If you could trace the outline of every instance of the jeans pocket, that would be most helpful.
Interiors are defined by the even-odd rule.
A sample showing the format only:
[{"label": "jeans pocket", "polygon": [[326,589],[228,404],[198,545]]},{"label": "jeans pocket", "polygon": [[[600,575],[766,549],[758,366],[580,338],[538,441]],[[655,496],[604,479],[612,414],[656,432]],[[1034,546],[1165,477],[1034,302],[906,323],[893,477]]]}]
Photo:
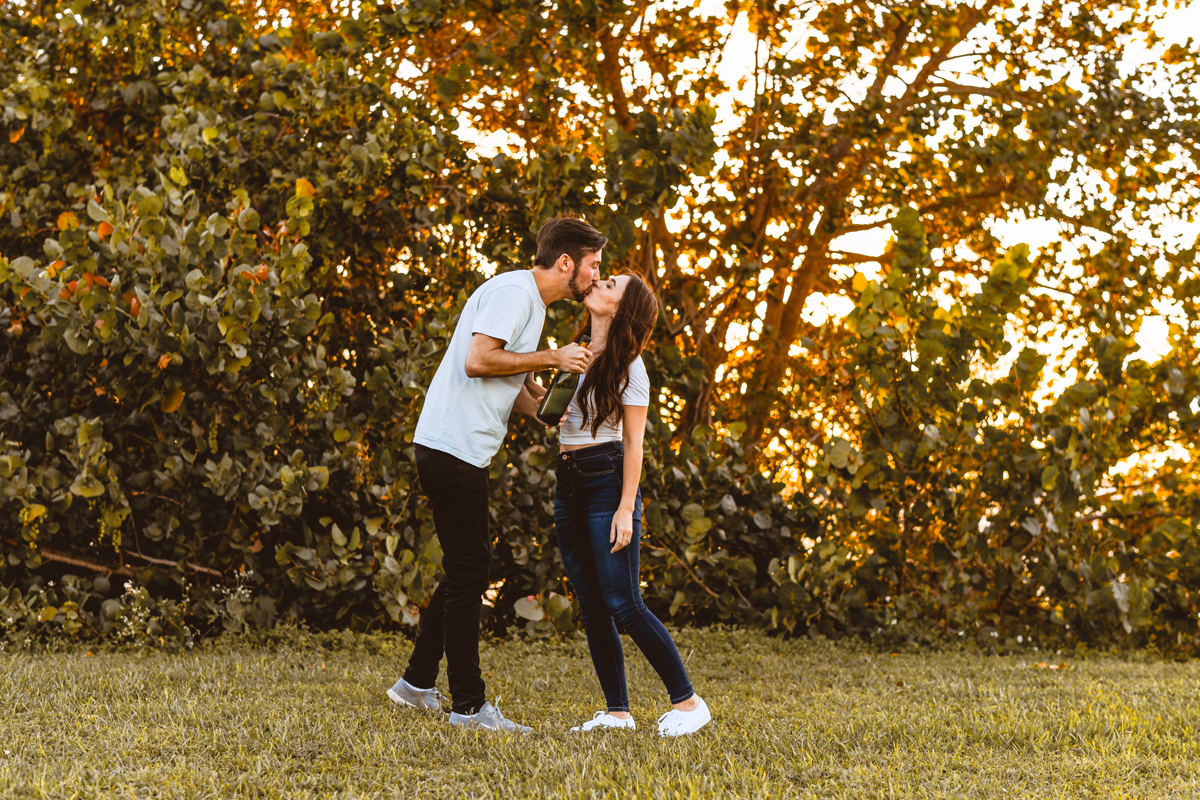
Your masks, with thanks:
[{"label": "jeans pocket", "polygon": [[603,457],[594,457],[584,460],[579,461],[575,467],[579,474],[586,477],[594,477],[612,474],[616,471],[613,456],[605,456]]}]

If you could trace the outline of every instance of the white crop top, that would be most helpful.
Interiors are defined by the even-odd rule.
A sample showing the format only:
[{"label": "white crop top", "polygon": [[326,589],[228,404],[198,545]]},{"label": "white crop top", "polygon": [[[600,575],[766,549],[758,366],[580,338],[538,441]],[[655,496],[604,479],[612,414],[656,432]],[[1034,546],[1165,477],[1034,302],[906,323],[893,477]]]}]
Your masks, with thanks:
[{"label": "white crop top", "polygon": [[[583,417],[580,407],[580,397],[578,389],[560,423],[559,442],[563,444],[578,445],[596,444],[623,440],[623,415],[617,418],[615,424],[610,420],[606,420],[600,427],[596,436],[592,436],[593,413],[586,428],[582,427]],[[650,385],[648,375],[640,355],[629,366],[629,380],[622,396],[622,404],[626,406],[648,406],[650,399]],[[580,388],[583,384],[583,375],[581,375]]]}]

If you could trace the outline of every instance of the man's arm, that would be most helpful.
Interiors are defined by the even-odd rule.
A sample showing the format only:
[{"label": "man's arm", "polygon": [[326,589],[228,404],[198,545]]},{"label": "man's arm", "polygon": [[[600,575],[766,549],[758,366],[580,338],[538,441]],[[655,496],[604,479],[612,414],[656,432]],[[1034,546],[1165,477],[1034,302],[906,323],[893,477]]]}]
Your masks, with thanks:
[{"label": "man's arm", "polygon": [[[523,385],[514,404],[514,411],[535,418],[540,404],[540,398],[535,398],[528,389],[527,386]],[[538,422],[545,426],[539,419]]]},{"label": "man's arm", "polygon": [[585,372],[591,359],[591,354],[586,348],[574,343],[555,350],[545,350],[528,353],[514,353],[503,349],[504,341],[481,333],[474,333],[466,359],[465,370],[468,378],[500,377],[532,372],[543,369],[559,369],[579,373]]}]

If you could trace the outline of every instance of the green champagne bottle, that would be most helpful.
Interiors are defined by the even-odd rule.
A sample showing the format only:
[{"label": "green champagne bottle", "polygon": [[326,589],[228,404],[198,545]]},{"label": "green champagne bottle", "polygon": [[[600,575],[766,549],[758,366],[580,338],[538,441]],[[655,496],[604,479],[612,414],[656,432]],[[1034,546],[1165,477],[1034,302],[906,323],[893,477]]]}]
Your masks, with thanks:
[{"label": "green champagne bottle", "polygon": [[[559,370],[554,376],[547,391],[540,404],[536,415],[538,419],[547,425],[554,426],[559,424],[577,390],[580,380],[581,374]],[[580,344],[586,347],[590,340],[590,336],[586,334],[581,337]]]}]

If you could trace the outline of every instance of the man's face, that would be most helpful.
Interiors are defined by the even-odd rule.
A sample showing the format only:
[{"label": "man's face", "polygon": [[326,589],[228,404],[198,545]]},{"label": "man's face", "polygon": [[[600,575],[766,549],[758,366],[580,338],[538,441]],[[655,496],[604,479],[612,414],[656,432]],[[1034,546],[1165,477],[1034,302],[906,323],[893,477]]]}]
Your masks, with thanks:
[{"label": "man's face", "polygon": [[596,252],[585,256],[575,265],[568,283],[569,288],[575,301],[580,302],[589,294],[599,278],[599,270],[601,258],[601,252]]}]

